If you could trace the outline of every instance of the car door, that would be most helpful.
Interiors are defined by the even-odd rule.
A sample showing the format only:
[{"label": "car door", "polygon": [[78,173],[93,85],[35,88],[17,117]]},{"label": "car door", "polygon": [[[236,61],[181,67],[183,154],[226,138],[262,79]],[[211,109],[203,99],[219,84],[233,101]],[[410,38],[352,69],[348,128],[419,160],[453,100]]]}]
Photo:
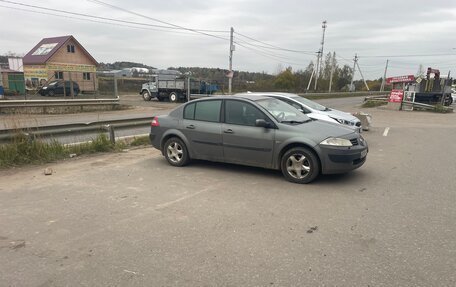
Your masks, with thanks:
[{"label": "car door", "polygon": [[222,100],[205,100],[203,101],[198,101],[187,104],[184,108],[184,115],[181,130],[190,143],[189,150],[190,148],[194,158],[218,161],[223,161],[223,153],[220,116],[221,112]]},{"label": "car door", "polygon": [[55,84],[55,94],[63,94],[64,92],[63,87],[64,89],[63,84],[63,82],[59,82]]},{"label": "car door", "polygon": [[241,100],[225,100],[224,107],[224,122],[222,126],[223,153],[225,162],[253,165],[263,167],[271,167],[275,134],[275,128],[267,128],[254,126],[257,119],[263,119],[268,122],[272,122],[261,110],[249,102]]}]

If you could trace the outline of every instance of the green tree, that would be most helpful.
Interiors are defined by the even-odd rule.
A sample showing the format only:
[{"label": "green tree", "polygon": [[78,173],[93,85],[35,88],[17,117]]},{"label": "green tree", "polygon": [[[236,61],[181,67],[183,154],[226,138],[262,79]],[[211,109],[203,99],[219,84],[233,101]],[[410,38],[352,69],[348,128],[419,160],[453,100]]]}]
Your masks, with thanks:
[{"label": "green tree", "polygon": [[288,68],[277,76],[274,82],[274,88],[286,91],[291,91],[296,90],[296,86],[297,82],[296,77],[292,72],[292,71],[291,67],[288,67]]}]

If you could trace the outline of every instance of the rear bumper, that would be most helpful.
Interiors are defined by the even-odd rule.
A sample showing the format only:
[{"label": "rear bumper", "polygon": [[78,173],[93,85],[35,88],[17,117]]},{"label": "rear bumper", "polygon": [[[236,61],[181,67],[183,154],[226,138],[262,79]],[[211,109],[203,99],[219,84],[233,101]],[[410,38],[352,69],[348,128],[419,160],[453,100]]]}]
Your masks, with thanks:
[{"label": "rear bumper", "polygon": [[366,161],[367,157],[368,149],[367,145],[363,146],[358,146],[352,147],[349,149],[343,149],[331,147],[322,147],[323,155],[321,159],[322,161],[322,173],[327,174],[344,173],[358,168],[362,166]]},{"label": "rear bumper", "polygon": [[160,143],[157,139],[156,135],[155,134],[151,132],[149,135],[150,142],[153,147],[157,149],[161,150]]}]

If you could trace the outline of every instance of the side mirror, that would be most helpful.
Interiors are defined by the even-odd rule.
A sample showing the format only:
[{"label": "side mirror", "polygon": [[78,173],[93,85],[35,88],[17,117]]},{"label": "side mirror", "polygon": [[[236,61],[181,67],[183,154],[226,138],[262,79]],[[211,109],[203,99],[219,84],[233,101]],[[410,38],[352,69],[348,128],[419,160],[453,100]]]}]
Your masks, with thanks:
[{"label": "side mirror", "polygon": [[271,124],[263,119],[256,119],[255,124],[255,126],[260,127],[266,128],[270,128],[271,126]]}]

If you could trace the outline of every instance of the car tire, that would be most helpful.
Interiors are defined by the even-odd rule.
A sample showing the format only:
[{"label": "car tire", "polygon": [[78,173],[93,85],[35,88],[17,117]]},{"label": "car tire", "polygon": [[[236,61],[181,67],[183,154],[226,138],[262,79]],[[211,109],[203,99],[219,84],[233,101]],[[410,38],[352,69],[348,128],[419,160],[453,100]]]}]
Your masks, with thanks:
[{"label": "car tire", "polygon": [[49,95],[47,96],[51,96],[51,97],[55,95],[55,92],[53,90],[49,90],[47,94]]},{"label": "car tire", "polygon": [[169,95],[169,101],[174,103],[178,102],[179,98],[178,94],[175,92],[171,92]]},{"label": "car tire", "polygon": [[163,147],[163,152],[168,163],[172,165],[173,166],[182,167],[180,166],[185,166],[189,161],[190,160],[187,148],[182,140],[176,137],[172,137],[166,141]]},{"label": "car tire", "polygon": [[285,178],[289,181],[294,183],[305,184],[312,182],[320,173],[320,163],[315,153],[306,148],[302,147],[297,147],[289,150],[285,152],[281,159],[281,170]]},{"label": "car tire", "polygon": [[151,100],[151,96],[149,92],[147,91],[143,91],[141,94],[143,98],[144,101],[149,101]]}]

